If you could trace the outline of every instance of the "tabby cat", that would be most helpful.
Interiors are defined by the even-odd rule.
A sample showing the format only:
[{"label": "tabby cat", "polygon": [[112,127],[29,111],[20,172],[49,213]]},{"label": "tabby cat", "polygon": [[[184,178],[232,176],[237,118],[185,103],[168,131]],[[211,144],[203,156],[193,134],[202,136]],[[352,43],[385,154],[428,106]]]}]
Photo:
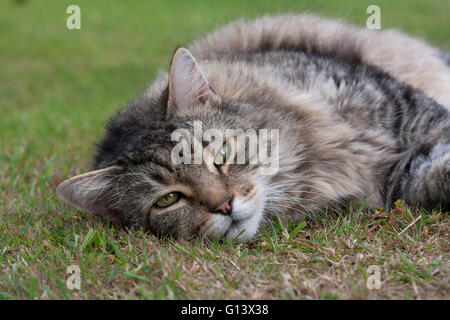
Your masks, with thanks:
[{"label": "tabby cat", "polygon": [[[110,120],[104,138],[98,145],[93,171],[68,179],[58,186],[57,193],[60,198],[80,209],[121,223],[126,226],[145,229],[155,233],[186,237],[198,235],[244,239],[251,239],[265,222],[276,217],[298,221],[307,215],[345,208],[349,202],[366,202],[368,208],[388,207],[399,197],[410,204],[446,210],[450,208],[450,79],[449,54],[396,31],[367,30],[308,14],[263,17],[254,21],[238,21],[221,28],[187,48],[178,48],[173,55],[169,72],[161,72],[147,91]],[[223,133],[227,129],[257,130],[264,129],[277,130],[278,170],[273,174],[262,174],[258,163],[229,164],[225,160],[248,145],[226,140],[219,152],[204,148],[202,162],[198,164],[174,163],[172,153],[179,141],[173,141],[172,132],[181,129],[192,134],[196,122],[201,124],[204,129],[216,129]],[[196,141],[204,147],[205,141]]]}]

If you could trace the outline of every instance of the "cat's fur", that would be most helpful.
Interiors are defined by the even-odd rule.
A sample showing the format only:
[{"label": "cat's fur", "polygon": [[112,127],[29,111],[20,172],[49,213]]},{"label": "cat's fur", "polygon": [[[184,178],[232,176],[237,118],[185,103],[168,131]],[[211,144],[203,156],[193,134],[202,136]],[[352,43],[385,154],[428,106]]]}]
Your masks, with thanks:
[{"label": "cat's fur", "polygon": [[[169,73],[161,73],[147,91],[110,121],[104,139],[99,143],[93,172],[64,181],[57,190],[60,197],[81,209],[120,221],[125,225],[186,237],[196,235],[239,237],[244,240],[252,237],[264,221],[277,215],[300,220],[306,213],[340,209],[350,201],[362,202],[369,199],[368,208],[388,206],[399,197],[411,204],[450,209],[450,113],[450,69],[445,59],[449,56],[419,40],[394,31],[370,31],[309,15],[285,15],[276,17],[265,17],[252,22],[239,21],[224,27],[190,46],[188,50],[179,48],[174,55]],[[178,128],[193,130],[193,121],[201,121],[204,129],[278,129],[280,134],[279,145],[279,172],[271,176],[260,175],[259,165],[231,164],[218,168],[212,165],[214,154],[206,154],[202,165],[174,165],[171,160],[171,151],[177,142],[171,141],[171,133]],[[185,195],[177,203],[165,209],[155,208],[154,203],[162,196],[174,190]],[[218,205],[231,198],[231,215],[217,212]]]}]

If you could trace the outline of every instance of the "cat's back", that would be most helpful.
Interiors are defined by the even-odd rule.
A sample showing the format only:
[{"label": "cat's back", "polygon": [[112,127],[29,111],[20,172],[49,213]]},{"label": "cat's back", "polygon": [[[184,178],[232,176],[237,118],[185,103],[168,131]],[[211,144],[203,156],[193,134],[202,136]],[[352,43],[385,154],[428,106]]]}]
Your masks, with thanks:
[{"label": "cat's back", "polygon": [[235,54],[249,54],[261,52],[270,52],[282,50],[300,52],[333,58],[353,64],[362,64],[373,65],[388,73],[395,78],[425,92],[450,110],[450,68],[446,60],[448,54],[428,45],[424,41],[413,38],[394,30],[366,30],[335,20],[325,19],[309,14],[288,14],[277,16],[267,16],[251,21],[238,20],[218,29],[204,38],[193,43],[189,49],[198,60],[209,60]]}]

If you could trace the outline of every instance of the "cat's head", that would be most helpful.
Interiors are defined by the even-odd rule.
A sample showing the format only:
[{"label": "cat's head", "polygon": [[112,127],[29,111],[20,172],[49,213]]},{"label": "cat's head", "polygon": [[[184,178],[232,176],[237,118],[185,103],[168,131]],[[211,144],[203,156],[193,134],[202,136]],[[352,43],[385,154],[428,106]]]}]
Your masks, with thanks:
[{"label": "cat's head", "polygon": [[[58,186],[57,193],[60,198],[80,209],[101,216],[118,220],[128,226],[141,227],[159,234],[168,234],[185,237],[196,235],[237,237],[242,240],[249,239],[255,234],[263,219],[266,188],[269,177],[262,170],[265,164],[254,158],[259,156],[251,152],[254,143],[263,143],[268,149],[273,148],[274,137],[267,133],[263,139],[258,131],[260,124],[243,119],[238,110],[242,109],[235,105],[224,103],[207,79],[194,58],[185,48],[179,48],[172,59],[166,96],[160,103],[165,111],[162,119],[155,108],[154,120],[149,119],[150,108],[146,106],[137,108],[132,116],[122,121],[118,121],[108,129],[119,136],[117,141],[113,140],[109,142],[116,156],[100,165],[101,169],[79,175],[65,181]],[[256,140],[252,140],[249,133],[256,133]],[[226,129],[241,129],[231,133]],[[239,154],[244,156],[238,160]]]}]

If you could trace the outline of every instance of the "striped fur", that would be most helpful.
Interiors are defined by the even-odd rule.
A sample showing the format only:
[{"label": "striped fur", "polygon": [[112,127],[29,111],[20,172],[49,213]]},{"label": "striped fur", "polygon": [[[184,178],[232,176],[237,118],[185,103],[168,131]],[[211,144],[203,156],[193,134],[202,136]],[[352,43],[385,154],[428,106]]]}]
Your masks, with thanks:
[{"label": "striped fur", "polygon": [[[157,233],[164,233],[186,237],[197,235],[239,237],[243,240],[251,238],[264,222],[277,216],[299,220],[306,215],[341,209],[351,202],[368,201],[368,208],[388,207],[398,198],[431,208],[450,209],[450,70],[448,66],[448,54],[429,46],[425,42],[394,31],[370,31],[310,15],[285,15],[231,23],[189,46],[189,51],[180,48],[173,58],[170,72],[161,72],[146,92],[118,114],[110,121],[103,140],[99,143],[93,173],[67,180],[57,189],[61,198],[84,210],[116,219],[129,226],[142,227]],[[279,147],[280,155],[278,172],[270,176],[262,176],[257,165],[231,165],[215,169],[212,155],[200,165],[174,164],[171,160],[171,151],[176,144],[170,138],[172,132],[180,127],[192,133],[195,121],[201,121],[204,129],[278,129],[280,133]],[[155,208],[155,201],[169,192],[178,192],[183,195],[177,203],[164,209]],[[213,208],[224,198],[228,199],[232,195],[231,215],[218,214]]]}]

